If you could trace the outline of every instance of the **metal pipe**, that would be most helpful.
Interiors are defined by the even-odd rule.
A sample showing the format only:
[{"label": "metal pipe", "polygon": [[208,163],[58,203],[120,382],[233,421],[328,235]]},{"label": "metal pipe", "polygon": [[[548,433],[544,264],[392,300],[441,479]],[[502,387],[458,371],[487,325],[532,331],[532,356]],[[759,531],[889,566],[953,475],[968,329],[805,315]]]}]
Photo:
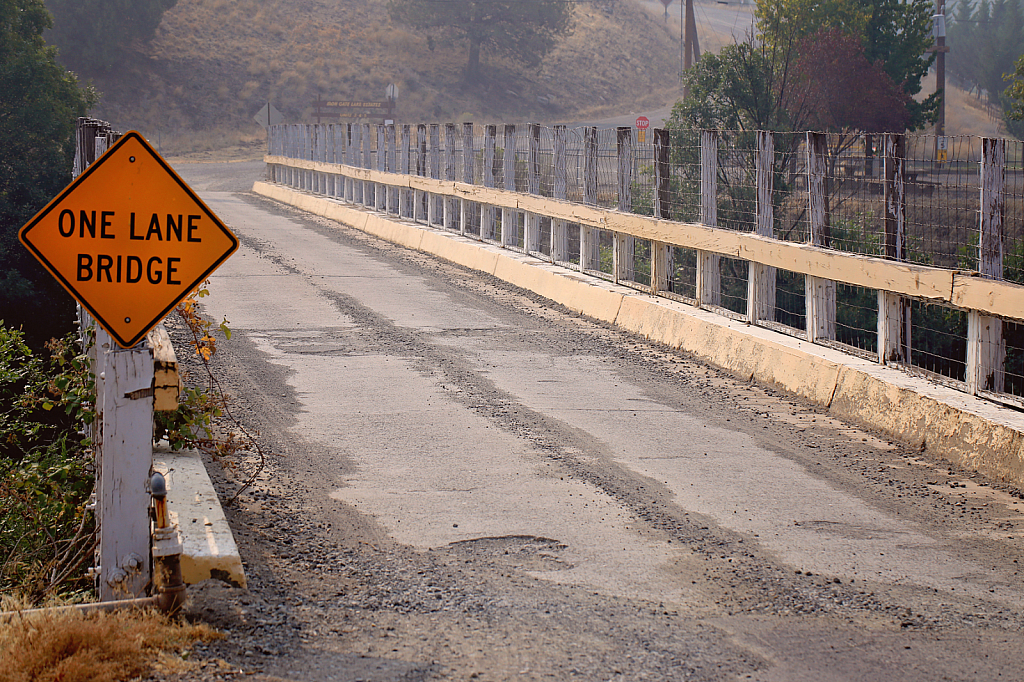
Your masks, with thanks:
[{"label": "metal pipe", "polygon": [[150,487],[154,509],[154,528],[152,542],[153,570],[153,583],[157,591],[156,599],[158,608],[164,613],[173,616],[177,614],[185,603],[186,589],[181,572],[180,557],[182,548],[178,536],[178,530],[171,526],[168,518],[166,500],[166,483],[162,474],[156,472],[151,476]]},{"label": "metal pipe", "polygon": [[168,612],[161,607],[160,601],[161,595],[151,597],[79,604],[56,607],[30,609],[4,612],[0,612],[0,622],[7,622],[17,617],[21,617],[48,614],[58,615],[64,613],[80,613],[87,614],[97,612],[105,612],[126,609],[138,609],[157,608],[166,613]]}]

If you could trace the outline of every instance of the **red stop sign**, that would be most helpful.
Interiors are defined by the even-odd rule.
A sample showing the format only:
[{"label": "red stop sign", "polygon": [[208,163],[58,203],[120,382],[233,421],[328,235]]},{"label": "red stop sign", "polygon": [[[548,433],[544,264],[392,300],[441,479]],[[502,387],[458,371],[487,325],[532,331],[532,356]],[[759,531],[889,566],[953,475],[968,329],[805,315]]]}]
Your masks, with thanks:
[{"label": "red stop sign", "polygon": [[635,124],[638,129],[644,130],[649,128],[650,122],[648,118],[644,116],[639,116],[636,120]]}]

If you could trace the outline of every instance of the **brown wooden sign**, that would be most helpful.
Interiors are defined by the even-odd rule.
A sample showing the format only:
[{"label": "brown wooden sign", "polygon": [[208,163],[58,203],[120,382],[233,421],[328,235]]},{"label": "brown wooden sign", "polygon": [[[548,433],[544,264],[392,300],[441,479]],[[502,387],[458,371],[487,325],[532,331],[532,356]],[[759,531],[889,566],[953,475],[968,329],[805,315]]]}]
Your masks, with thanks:
[{"label": "brown wooden sign", "polygon": [[392,118],[396,100],[391,99],[382,101],[334,100],[319,99],[309,102],[313,108],[318,124],[322,118],[350,118],[371,117]]}]

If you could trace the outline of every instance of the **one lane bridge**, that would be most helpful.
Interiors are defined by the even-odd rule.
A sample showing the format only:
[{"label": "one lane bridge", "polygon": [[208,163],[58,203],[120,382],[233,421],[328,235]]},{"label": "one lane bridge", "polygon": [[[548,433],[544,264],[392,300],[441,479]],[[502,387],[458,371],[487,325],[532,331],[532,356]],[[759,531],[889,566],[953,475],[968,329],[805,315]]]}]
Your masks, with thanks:
[{"label": "one lane bridge", "polygon": [[214,276],[205,311],[217,320],[226,316],[234,333],[217,355],[227,383],[267,443],[281,455],[232,517],[253,590],[304,601],[294,615],[302,643],[289,651],[249,652],[252,666],[286,679],[349,679],[330,666],[360,654],[389,664],[360,679],[894,679],[1012,679],[1017,676],[1023,594],[1017,574],[1023,504],[1008,491],[825,415],[811,406],[736,380],[604,324],[595,323],[502,282],[242,192],[262,166],[178,165],[178,169],[242,241],[241,251]]}]

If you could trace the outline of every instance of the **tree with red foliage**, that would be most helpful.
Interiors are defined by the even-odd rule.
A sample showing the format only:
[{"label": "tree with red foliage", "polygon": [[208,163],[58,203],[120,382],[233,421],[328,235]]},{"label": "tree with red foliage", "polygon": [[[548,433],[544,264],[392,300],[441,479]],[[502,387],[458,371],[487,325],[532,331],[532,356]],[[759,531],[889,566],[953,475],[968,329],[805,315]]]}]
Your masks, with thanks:
[{"label": "tree with red foliage", "polygon": [[893,82],[880,61],[873,64],[867,60],[860,37],[834,28],[824,29],[800,42],[794,64],[795,84],[789,106],[794,119],[806,120],[811,127],[824,132],[903,132],[911,122],[910,104],[913,99],[898,85]]}]

